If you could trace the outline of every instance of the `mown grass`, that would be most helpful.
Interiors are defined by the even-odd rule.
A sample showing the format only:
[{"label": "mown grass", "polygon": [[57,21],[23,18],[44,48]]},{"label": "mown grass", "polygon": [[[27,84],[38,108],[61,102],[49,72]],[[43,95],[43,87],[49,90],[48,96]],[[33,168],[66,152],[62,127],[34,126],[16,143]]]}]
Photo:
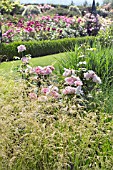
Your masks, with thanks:
[{"label": "mown grass", "polygon": [[[30,61],[31,66],[40,66],[38,65],[42,66],[46,66],[51,64],[55,66],[57,69],[57,67],[58,62],[56,61],[62,58],[65,58],[66,57],[65,53],[60,53],[58,54],[50,55],[42,57],[34,58],[33,57]],[[13,77],[17,76],[16,77],[18,76],[17,69],[16,69],[21,63],[21,61],[19,60],[14,60],[16,61],[6,62],[2,62],[0,65],[0,75],[3,76],[8,77],[6,78],[11,77],[15,78]]]}]

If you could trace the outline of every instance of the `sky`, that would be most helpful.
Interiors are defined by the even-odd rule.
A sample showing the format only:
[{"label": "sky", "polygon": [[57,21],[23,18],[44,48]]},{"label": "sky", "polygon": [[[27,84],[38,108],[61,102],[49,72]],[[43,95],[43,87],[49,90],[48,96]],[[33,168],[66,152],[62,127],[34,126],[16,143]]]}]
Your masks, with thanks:
[{"label": "sky", "polygon": [[[71,0],[20,0],[21,3],[38,3],[38,4],[42,3],[47,4],[45,3],[56,4],[60,4],[67,5],[71,4]],[[84,0],[73,0],[74,4],[77,5],[81,5],[86,1]],[[102,0],[95,0],[95,2],[99,2],[100,5],[103,1],[104,0]],[[93,0],[87,0],[88,4],[92,4]]]}]

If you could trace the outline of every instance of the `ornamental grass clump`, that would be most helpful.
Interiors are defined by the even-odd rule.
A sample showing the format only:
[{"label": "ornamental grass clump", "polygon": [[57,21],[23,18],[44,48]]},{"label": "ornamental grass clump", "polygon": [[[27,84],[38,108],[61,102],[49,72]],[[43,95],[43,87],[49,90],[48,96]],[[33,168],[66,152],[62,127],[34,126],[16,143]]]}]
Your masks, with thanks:
[{"label": "ornamental grass clump", "polygon": [[[31,170],[44,169],[48,170],[61,169],[69,170],[73,168],[74,169],[82,169],[80,170],[89,169],[112,169],[113,165],[113,148],[112,150],[113,140],[112,134],[113,122],[112,116],[106,113],[102,113],[98,111],[92,112],[88,112],[84,116],[82,108],[81,111],[81,117],[79,113],[78,115],[79,110],[77,110],[75,105],[71,105],[70,110],[64,107],[60,101],[60,106],[57,102],[48,102],[44,103],[37,100],[30,100],[27,95],[23,97],[23,93],[26,87],[25,83],[21,79],[21,82],[16,82],[12,80],[0,77],[0,119],[0,132],[1,136],[0,141],[0,170],[26,170],[24,169]],[[76,117],[74,116],[76,111]]]}]

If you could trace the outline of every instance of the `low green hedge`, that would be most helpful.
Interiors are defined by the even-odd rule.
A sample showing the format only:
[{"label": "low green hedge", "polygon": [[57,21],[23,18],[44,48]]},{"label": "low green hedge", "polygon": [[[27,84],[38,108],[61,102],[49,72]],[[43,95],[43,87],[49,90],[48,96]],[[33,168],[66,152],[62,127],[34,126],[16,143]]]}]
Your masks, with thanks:
[{"label": "low green hedge", "polygon": [[26,46],[27,50],[26,49],[25,54],[31,54],[32,57],[44,56],[47,55],[54,54],[67,51],[69,50],[73,50],[76,44],[81,44],[85,42],[87,42],[92,43],[95,39],[95,37],[80,37],[78,38],[68,38],[56,40],[52,40],[38,41],[18,42],[15,42],[7,44],[4,43],[0,44],[0,57],[2,61],[7,59],[8,60],[13,60],[14,55],[15,56],[19,56],[22,54],[19,54],[17,50],[17,46],[21,45],[22,44]]}]

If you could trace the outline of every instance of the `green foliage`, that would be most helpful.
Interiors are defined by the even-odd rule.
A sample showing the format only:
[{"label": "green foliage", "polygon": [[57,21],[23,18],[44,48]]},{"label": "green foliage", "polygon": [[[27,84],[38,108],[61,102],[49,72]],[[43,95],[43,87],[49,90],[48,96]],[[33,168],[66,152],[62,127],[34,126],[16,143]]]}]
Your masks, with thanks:
[{"label": "green foliage", "polygon": [[[69,11],[68,9],[60,7],[56,8],[55,8],[47,11],[43,13],[43,17],[45,14],[45,16],[48,15],[52,16],[57,14],[61,16],[70,16],[70,17],[78,15],[79,14],[75,12],[77,11]],[[42,15],[42,14],[41,13],[41,15]]]},{"label": "green foliage", "polygon": [[106,4],[111,3],[113,6],[113,0],[103,0],[103,4]]},{"label": "green foliage", "polygon": [[97,2],[96,5],[98,8],[100,6],[99,2]]},{"label": "green foliage", "polygon": [[99,9],[98,8],[97,13],[104,18],[108,16],[109,14],[109,12],[105,10],[101,9]]},{"label": "green foliage", "polygon": [[[100,77],[102,81],[101,90],[97,90],[97,94],[100,94],[96,96],[93,96],[93,100],[91,99],[92,101],[91,108],[89,109],[94,109],[98,105],[102,111],[112,113],[113,111],[111,105],[112,105],[113,97],[112,97],[113,92],[112,88],[113,88],[113,50],[113,44],[109,46],[109,44],[104,46],[101,45],[101,42],[96,40],[92,45],[92,47],[91,49],[89,44],[82,44],[80,48],[76,46],[74,53],[73,50],[70,54],[68,51],[67,56],[64,60],[64,58],[59,59],[59,68],[60,74],[62,74],[64,68],[68,68],[77,70],[78,68],[78,63],[81,59],[82,58],[86,61],[86,65],[81,65],[84,71],[84,67],[85,68],[88,70],[92,70]],[[99,93],[102,92],[103,90],[103,93]],[[89,97],[91,98],[92,95]],[[94,93],[92,94],[94,95]],[[102,104],[101,102],[102,100]],[[89,105],[88,107],[90,107]]]},{"label": "green foliage", "polygon": [[0,2],[0,6],[1,12],[2,14],[6,13],[4,14],[14,14],[18,13],[18,12],[22,7],[22,6],[19,1],[5,0],[1,0]]},{"label": "green foliage", "polygon": [[55,8],[48,11],[43,14],[44,15],[52,15],[50,16],[55,15],[57,14],[61,16],[65,15],[63,16],[67,15],[66,16],[68,15],[68,10],[64,8],[58,7],[59,8]]},{"label": "green foliage", "polygon": [[41,56],[53,54],[70,50],[70,49],[74,49],[74,47],[77,43],[79,46],[79,44],[90,41],[92,43],[95,38],[96,37],[82,37],[78,38],[68,38],[56,40],[52,40],[38,41],[19,42],[15,42],[8,44],[2,43],[4,44],[0,44],[0,52],[1,56],[7,56],[4,58],[7,58],[9,60],[13,60],[13,56],[17,56],[19,55],[17,51],[17,46],[21,45],[21,44],[25,45],[27,49],[26,54],[31,54],[32,57],[36,57]]},{"label": "green foliage", "polygon": [[113,45],[113,24],[111,25],[107,28],[103,28],[105,29],[99,31],[98,36],[98,38],[97,38],[99,41],[102,47],[106,47],[109,46],[109,47]]},{"label": "green foliage", "polygon": [[95,39],[95,40],[92,45],[92,48],[90,48],[90,44],[83,44],[79,47],[76,46],[75,51],[70,53],[67,53],[67,57],[64,61],[63,57],[59,62],[59,67],[61,74],[63,71],[64,66],[66,68],[77,69],[77,64],[82,56],[85,60],[87,64],[86,67],[88,70],[92,70],[96,72],[99,77],[101,77],[102,81],[105,86],[104,88],[106,88],[106,86],[111,86],[109,85],[113,84],[113,49],[113,44],[109,46],[109,43],[107,47],[105,45],[104,47],[100,44],[103,43],[99,41]]},{"label": "green foliage", "polygon": [[15,1],[13,5],[13,9],[10,14],[13,15],[18,14],[16,15],[21,14],[22,14],[22,12],[24,8],[24,6],[20,4],[20,2],[19,1]]},{"label": "green foliage", "polygon": [[85,0],[83,4],[84,7],[88,6],[88,4],[87,0]]},{"label": "green foliage", "polygon": [[2,13],[6,12],[4,13],[10,13],[13,9],[13,5],[11,1],[12,0],[2,0],[0,3],[0,8]]}]

